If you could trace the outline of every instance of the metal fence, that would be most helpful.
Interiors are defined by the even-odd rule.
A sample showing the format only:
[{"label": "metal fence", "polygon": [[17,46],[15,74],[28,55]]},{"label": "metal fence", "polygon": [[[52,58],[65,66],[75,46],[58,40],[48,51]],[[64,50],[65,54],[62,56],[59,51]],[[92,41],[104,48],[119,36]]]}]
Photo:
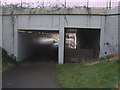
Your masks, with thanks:
[{"label": "metal fence", "polygon": [[2,2],[2,6],[6,7],[10,7],[11,5],[15,5],[16,7],[27,8],[41,8],[56,7],[61,7],[63,8],[72,7],[70,8],[75,7],[83,7],[98,8],[112,8],[119,7],[120,3],[119,5],[119,0],[106,0],[102,1],[98,0],[100,1],[94,0],[95,1],[91,0],[38,0],[40,1],[36,0],[10,0],[12,1],[8,0],[9,1],[5,0],[3,1]]}]

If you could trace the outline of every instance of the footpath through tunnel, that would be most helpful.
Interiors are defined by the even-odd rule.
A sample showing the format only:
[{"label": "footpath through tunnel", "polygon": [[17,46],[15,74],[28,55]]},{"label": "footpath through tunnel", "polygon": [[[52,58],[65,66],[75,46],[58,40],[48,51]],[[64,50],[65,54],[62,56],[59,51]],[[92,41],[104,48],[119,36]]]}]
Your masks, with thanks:
[{"label": "footpath through tunnel", "polygon": [[50,30],[52,31],[44,30],[19,30],[18,37],[19,35],[18,40],[18,59],[19,61],[24,60],[29,60],[35,62],[35,61],[46,62],[53,62],[57,63],[58,61],[58,48],[59,36],[59,32],[57,31]]}]

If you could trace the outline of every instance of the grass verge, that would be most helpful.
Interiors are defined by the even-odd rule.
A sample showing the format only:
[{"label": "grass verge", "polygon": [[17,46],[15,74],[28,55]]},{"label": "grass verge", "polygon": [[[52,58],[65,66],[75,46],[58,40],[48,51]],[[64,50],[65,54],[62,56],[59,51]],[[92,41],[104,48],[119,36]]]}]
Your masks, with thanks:
[{"label": "grass verge", "polygon": [[5,71],[10,68],[14,66],[15,66],[16,62],[17,63],[15,59],[11,56],[10,57],[4,49],[2,49],[2,71]]},{"label": "grass verge", "polygon": [[117,60],[113,61],[109,61],[111,62],[106,61],[102,61],[99,63],[94,65],[88,66],[90,65],[85,65],[85,63],[67,63],[63,65],[57,66],[56,73],[58,80],[60,84],[63,88],[118,88],[118,62],[120,62],[120,60]]}]

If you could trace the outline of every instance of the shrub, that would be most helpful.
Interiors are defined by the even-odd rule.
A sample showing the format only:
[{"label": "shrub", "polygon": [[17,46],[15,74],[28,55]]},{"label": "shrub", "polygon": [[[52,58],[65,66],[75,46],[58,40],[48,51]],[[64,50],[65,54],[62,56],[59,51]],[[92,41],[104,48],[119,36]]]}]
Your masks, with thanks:
[{"label": "shrub", "polygon": [[1,49],[0,47],[0,50],[2,50],[2,70],[4,71],[9,68],[15,65],[16,64],[17,64],[15,57],[12,55],[8,55],[7,51],[5,49]]}]

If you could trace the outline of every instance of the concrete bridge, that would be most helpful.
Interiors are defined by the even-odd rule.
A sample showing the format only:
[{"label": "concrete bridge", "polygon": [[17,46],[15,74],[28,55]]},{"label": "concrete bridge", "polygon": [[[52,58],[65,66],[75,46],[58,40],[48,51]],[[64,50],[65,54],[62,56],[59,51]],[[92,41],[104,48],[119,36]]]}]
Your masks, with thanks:
[{"label": "concrete bridge", "polygon": [[[77,47],[78,48],[79,48],[81,54],[85,53],[86,55],[80,56],[83,57],[87,56],[87,55],[85,50],[86,49],[88,53],[88,56],[91,52],[96,58],[103,57],[110,55],[113,55],[118,53],[119,44],[118,39],[119,21],[118,19],[120,15],[119,9],[118,8],[112,9],[105,9],[85,8],[51,8],[31,9],[22,9],[8,8],[4,8],[1,13],[0,20],[2,21],[1,25],[2,25],[2,36],[2,42],[1,46],[5,49],[6,49],[8,53],[13,55],[16,57],[17,61],[21,61],[29,57],[30,55],[30,51],[26,51],[28,50],[26,48],[30,46],[33,41],[34,40],[30,39],[34,35],[30,32],[38,31],[36,32],[48,32],[52,31],[57,32],[59,33],[59,37],[58,56],[58,63],[62,65],[65,61],[65,50],[65,43],[66,33],[73,30],[74,31],[80,34],[75,34],[78,42]],[[21,34],[22,32],[25,33],[23,32],[29,33],[27,34]],[[70,56],[69,55],[73,54],[74,53],[68,54],[68,58]],[[30,34],[31,33],[31,36],[27,35]],[[73,52],[75,51],[71,51],[69,52]],[[75,55],[77,55],[78,54],[74,54]]]}]

